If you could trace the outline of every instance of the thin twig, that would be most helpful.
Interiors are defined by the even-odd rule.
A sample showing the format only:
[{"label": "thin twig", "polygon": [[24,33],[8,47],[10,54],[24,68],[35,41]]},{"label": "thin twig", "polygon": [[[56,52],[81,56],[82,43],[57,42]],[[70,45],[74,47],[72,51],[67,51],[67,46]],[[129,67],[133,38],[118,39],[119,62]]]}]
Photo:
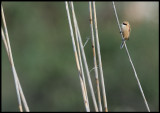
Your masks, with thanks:
[{"label": "thin twig", "polygon": [[105,89],[104,79],[103,74],[102,63],[101,58],[100,47],[98,33],[97,22],[96,11],[95,2],[93,2],[93,6],[94,14],[93,12],[94,18],[94,23],[95,29],[96,39],[97,51],[98,55],[99,67],[101,80],[102,90],[104,104],[105,112],[108,112],[107,101]]},{"label": "thin twig", "polygon": [[[128,50],[126,43],[124,41],[124,43],[128,57],[129,57],[129,60],[133,69],[136,79],[138,83],[138,85],[140,89],[142,95],[146,106],[148,111],[149,113],[150,111],[150,109],[148,105],[147,101],[143,92],[143,89],[142,88],[138,77],[134,66],[129,53]],[[122,38],[123,40],[123,34],[122,36],[121,28],[119,22],[119,21],[116,10],[114,2],[111,3],[113,3],[113,7],[115,12],[116,17],[119,28]]]},{"label": "thin twig", "polygon": [[95,39],[94,35],[93,26],[92,14],[93,10],[92,9],[91,2],[89,2],[89,6],[90,18],[90,24],[92,39],[92,44],[93,54],[94,64],[95,76],[97,88],[97,95],[98,97],[99,109],[101,113],[102,111],[101,97],[99,84],[98,71],[97,66],[96,53],[95,46],[95,42],[94,37]]},{"label": "thin twig", "polygon": [[90,69],[90,74],[92,71],[93,70],[96,68],[98,69],[98,64],[97,67],[92,67],[94,68]]},{"label": "thin twig", "polygon": [[85,47],[87,44],[90,38],[86,38],[88,39],[86,40],[83,47]]}]

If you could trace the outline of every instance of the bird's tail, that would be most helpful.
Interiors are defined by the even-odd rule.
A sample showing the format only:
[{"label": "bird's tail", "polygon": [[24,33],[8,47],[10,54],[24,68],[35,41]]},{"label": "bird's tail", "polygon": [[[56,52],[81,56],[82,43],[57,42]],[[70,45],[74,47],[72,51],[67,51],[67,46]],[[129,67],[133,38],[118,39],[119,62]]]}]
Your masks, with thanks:
[{"label": "bird's tail", "polygon": [[120,46],[120,49],[122,49],[124,45],[125,40],[123,39],[122,38],[122,42]]}]

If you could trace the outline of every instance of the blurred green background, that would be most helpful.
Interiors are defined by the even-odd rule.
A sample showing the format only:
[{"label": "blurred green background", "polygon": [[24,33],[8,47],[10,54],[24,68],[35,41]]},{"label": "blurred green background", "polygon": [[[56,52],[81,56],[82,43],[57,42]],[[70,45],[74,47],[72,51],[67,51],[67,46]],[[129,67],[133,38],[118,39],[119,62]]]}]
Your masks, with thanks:
[{"label": "blurred green background", "polygon": [[[14,62],[24,93],[31,111],[85,111],[77,68],[73,51],[71,38],[67,15],[64,2],[2,2],[8,29]],[[121,38],[112,5],[112,2],[96,2],[97,17],[99,37],[101,49],[101,53],[107,98],[108,106],[109,111],[147,111],[130,63],[125,49],[120,50]],[[158,69],[159,65],[158,60],[159,55],[158,51],[159,23],[159,6],[158,2],[115,2],[118,15],[120,22],[127,20],[131,23],[131,32],[130,39],[127,43],[128,48],[139,78],[151,111],[159,111],[159,85],[158,76],[159,72]],[[2,95],[1,99],[2,111],[19,111],[16,92],[11,68],[3,42],[2,43]],[[89,38],[91,38],[90,31],[88,2],[74,2],[75,11],[81,34],[83,43]],[[91,40],[90,39],[85,47],[85,51],[88,63],[89,69],[93,69],[93,60],[91,44]],[[93,105],[89,88],[87,82],[88,93],[91,111],[94,111]],[[94,81],[94,71],[91,71],[91,77]],[[96,90],[95,86],[97,85],[93,82],[94,89]],[[94,95],[98,95],[96,91]]]}]

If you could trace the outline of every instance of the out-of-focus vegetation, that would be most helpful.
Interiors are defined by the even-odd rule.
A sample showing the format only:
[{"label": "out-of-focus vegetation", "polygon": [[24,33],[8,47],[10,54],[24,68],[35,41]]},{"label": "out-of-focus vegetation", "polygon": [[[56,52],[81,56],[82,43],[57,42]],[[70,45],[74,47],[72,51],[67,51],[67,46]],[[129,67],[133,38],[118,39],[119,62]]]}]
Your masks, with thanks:
[{"label": "out-of-focus vegetation", "polygon": [[[8,29],[14,62],[24,93],[31,111],[85,111],[78,74],[75,61],[72,45],[69,26],[64,2],[2,2]],[[121,38],[112,5],[112,2],[96,2],[97,15],[98,29],[100,41],[102,61],[105,81],[108,106],[109,111],[147,111],[141,94],[127,55],[125,49],[120,50]],[[130,40],[126,42],[134,64],[151,111],[159,111],[159,104],[158,68],[158,54],[159,20],[159,11],[158,13],[159,6],[158,2],[115,2],[120,22],[127,20],[131,23],[131,33]],[[3,42],[2,42],[2,98],[2,111],[18,111],[18,105],[15,87],[13,79],[13,76],[8,58]],[[77,18],[81,34],[84,42],[91,37],[89,21],[89,13],[88,2],[75,2],[74,5]],[[91,39],[85,47],[85,51],[88,62],[89,68],[93,69],[93,60],[91,44]],[[90,106],[93,108],[90,92],[88,89],[88,93],[90,100]],[[94,81],[94,71],[92,71],[91,75]],[[97,84],[93,84],[94,88]]]}]

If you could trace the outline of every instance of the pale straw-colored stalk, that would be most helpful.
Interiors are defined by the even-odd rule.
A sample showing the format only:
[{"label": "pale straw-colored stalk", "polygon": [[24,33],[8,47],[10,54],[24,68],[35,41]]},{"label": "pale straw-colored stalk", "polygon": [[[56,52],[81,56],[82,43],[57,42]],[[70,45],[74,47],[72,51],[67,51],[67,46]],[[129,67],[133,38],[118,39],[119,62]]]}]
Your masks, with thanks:
[{"label": "pale straw-colored stalk", "polygon": [[[78,39],[78,32],[76,31],[76,27],[73,28],[75,28],[75,32],[77,39],[76,37],[76,42],[77,46],[78,54],[80,64],[80,68],[82,73],[82,77],[84,82],[84,86],[86,94],[86,97],[88,105],[89,105],[88,97],[86,85],[84,74],[83,66],[82,61],[81,55],[79,42]],[[87,44],[87,41],[86,42]],[[85,45],[84,44],[84,46],[85,46]]]},{"label": "pale straw-colored stalk", "polygon": [[[2,19],[4,27],[4,31],[3,30],[2,26],[1,28],[1,32],[3,41],[8,55],[9,60],[11,65],[14,78],[15,84],[17,95],[19,107],[20,112],[24,112],[23,111],[21,100],[23,102],[25,110],[28,112],[29,112],[29,108],[27,104],[26,100],[21,87],[18,77],[14,64],[12,53],[10,44],[8,32],[5,19],[4,13],[2,5],[1,6]],[[5,34],[4,32],[5,31]]]},{"label": "pale straw-colored stalk", "polygon": [[94,14],[93,12],[94,22],[95,29],[96,39],[97,50],[98,56],[99,67],[101,82],[102,88],[102,92],[104,104],[105,112],[108,112],[107,101],[105,89],[104,79],[103,74],[102,63],[101,59],[100,46],[98,32],[97,22],[96,11],[95,2],[93,2],[93,8]]},{"label": "pale straw-colored stalk", "polygon": [[95,42],[94,38],[95,38],[94,34],[93,25],[93,19],[92,12],[93,14],[92,6],[91,2],[89,2],[89,6],[90,20],[89,18],[90,22],[91,33],[92,39],[92,46],[93,52],[94,66],[95,76],[97,88],[98,103],[99,105],[99,111],[102,112],[102,110],[101,97],[99,84],[98,71],[97,66],[96,53],[95,46]]},{"label": "pale straw-colored stalk", "polygon": [[97,103],[96,100],[93,88],[92,83],[90,76],[90,74],[87,62],[85,54],[83,45],[80,33],[78,26],[77,20],[75,14],[74,9],[73,2],[71,2],[71,6],[73,18],[74,24],[78,33],[78,38],[81,50],[83,61],[86,71],[89,85],[92,98],[95,110],[96,111],[98,111]]},{"label": "pale straw-colored stalk", "polygon": [[[140,90],[145,103],[146,107],[148,111],[149,113],[150,111],[150,109],[148,105],[147,101],[143,92],[143,90],[140,83],[139,79],[137,75],[137,73],[134,66],[129,53],[127,46],[124,40],[124,43],[128,57],[129,57],[129,60],[131,64],[132,68],[134,72],[134,74],[135,76]],[[122,36],[121,28],[119,22],[118,16],[117,15],[116,8],[114,2],[111,3],[113,3],[113,7],[115,12],[116,17],[119,28],[122,38],[123,40],[123,34]]]},{"label": "pale straw-colored stalk", "polygon": [[78,69],[80,81],[82,90],[83,98],[85,106],[87,112],[91,112],[90,111],[87,95],[87,91],[85,87],[86,86],[84,80],[82,76],[82,71],[80,67],[79,60],[76,47],[74,36],[73,30],[72,26],[71,19],[69,11],[68,4],[69,3],[65,2],[67,14],[69,23],[71,37],[72,39],[72,43],[75,56],[77,68]]}]

